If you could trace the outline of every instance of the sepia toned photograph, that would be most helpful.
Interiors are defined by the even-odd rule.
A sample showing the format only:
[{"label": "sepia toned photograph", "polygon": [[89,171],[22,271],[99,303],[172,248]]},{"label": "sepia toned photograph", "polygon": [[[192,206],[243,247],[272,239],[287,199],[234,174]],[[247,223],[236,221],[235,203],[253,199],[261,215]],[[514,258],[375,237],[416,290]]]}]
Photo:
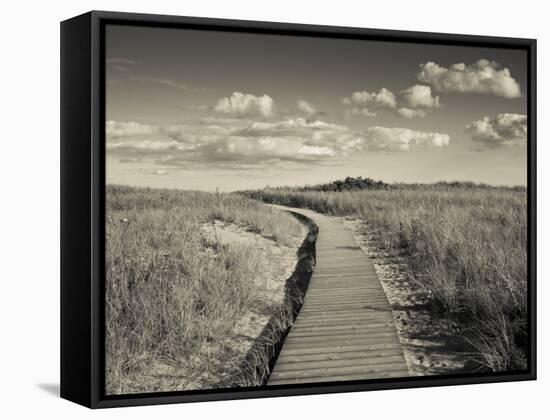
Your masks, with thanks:
[{"label": "sepia toned photograph", "polygon": [[276,387],[462,375],[492,375],[527,371],[530,363],[528,244],[528,54],[524,49],[289,35],[122,24],[105,25],[105,188],[104,381],[107,396],[164,392]]}]

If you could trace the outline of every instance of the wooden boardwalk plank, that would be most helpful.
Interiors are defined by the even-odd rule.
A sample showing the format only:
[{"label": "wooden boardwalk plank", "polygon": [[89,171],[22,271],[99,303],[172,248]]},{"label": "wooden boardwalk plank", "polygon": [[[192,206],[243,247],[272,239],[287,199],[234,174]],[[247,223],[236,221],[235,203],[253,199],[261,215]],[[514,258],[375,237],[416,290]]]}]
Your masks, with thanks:
[{"label": "wooden boardwalk plank", "polygon": [[[307,317],[297,318],[297,321],[300,321],[300,327],[319,326],[325,326],[325,327],[341,325],[349,325],[359,327],[363,323],[369,324],[370,327],[373,324],[382,324],[393,323],[392,315],[384,312],[380,312],[375,314],[357,315],[341,317],[333,319],[324,314],[316,315],[315,318]],[[296,325],[296,321],[294,325]]]},{"label": "wooden boardwalk plank", "polygon": [[320,339],[330,341],[330,340],[347,339],[355,338],[357,335],[357,329],[352,331],[335,331],[329,332],[325,331],[317,332],[306,332],[298,334],[293,334],[293,337],[290,339],[295,339],[299,338],[303,341],[314,341]]},{"label": "wooden boardwalk plank", "polygon": [[368,373],[364,372],[358,374],[342,375],[336,375],[330,376],[330,375],[306,378],[301,377],[277,379],[273,379],[268,382],[268,385],[277,385],[300,384],[308,383],[329,382],[354,381],[388,378],[400,378],[409,376],[409,372],[406,368],[401,370],[389,371]]},{"label": "wooden boardwalk plank", "polygon": [[402,348],[393,319],[390,305],[376,273],[373,263],[358,246],[352,234],[338,219],[325,216],[309,210],[280,207],[309,217],[318,225],[319,231],[316,246],[316,265],[301,309],[284,343],[268,382],[271,385],[361,380],[394,377],[404,377],[409,375]]},{"label": "wooden boardwalk plank", "polygon": [[368,337],[366,337],[367,333],[360,334],[361,336],[366,338],[358,338],[357,330],[354,335],[347,335],[348,339],[341,336],[336,338],[332,337],[323,337],[319,336],[309,337],[301,337],[303,336],[288,338],[288,347],[297,348],[302,348],[306,346],[324,346],[335,345],[348,346],[359,345],[365,343],[369,344],[378,343],[390,343],[395,342],[395,338],[392,334],[379,329],[378,331],[374,331],[368,332]]},{"label": "wooden boardwalk plank", "polygon": [[[362,303],[339,305],[329,306],[331,305],[312,305],[305,310],[304,314],[311,312],[319,312],[323,311],[325,312],[333,310],[346,309],[359,311],[366,308],[366,304],[362,302]],[[381,306],[390,304],[386,301],[382,300],[373,300],[369,302],[372,304],[377,304]]]},{"label": "wooden boardwalk plank", "polygon": [[[351,375],[355,375],[361,373],[369,374],[380,373],[384,373],[389,371],[402,370],[398,362],[392,361],[381,363],[374,362],[370,359],[358,359],[357,361],[358,365],[346,366],[338,366],[315,368],[302,369],[286,371],[278,371],[272,373],[272,379],[275,380],[288,379],[293,380],[297,378],[307,378],[328,376]],[[364,365],[360,363],[365,363]]]},{"label": "wooden boardwalk plank", "polygon": [[278,362],[278,372],[294,372],[301,369],[306,370],[321,369],[335,367],[349,367],[358,366],[362,363],[367,363],[373,359],[378,363],[382,364],[400,362],[403,355],[395,353],[397,354],[385,356],[378,355],[374,357],[369,357],[363,354],[356,358],[351,358],[336,360],[312,361],[303,361],[299,363],[286,363]]},{"label": "wooden boardwalk plank", "polygon": [[379,349],[377,350],[373,349],[365,351],[355,351],[326,353],[306,354],[301,354],[280,356],[277,362],[278,367],[289,364],[298,363],[304,363],[316,361],[319,362],[328,361],[326,362],[334,361],[338,361],[347,359],[370,358],[387,357],[397,355],[402,355],[402,351],[401,348],[391,348],[387,349]]},{"label": "wooden boardwalk plank", "polygon": [[342,339],[334,340],[316,337],[316,340],[312,341],[306,341],[303,337],[289,338],[287,348],[298,349],[296,348],[315,347],[326,347],[335,346],[346,347],[364,345],[399,343],[398,339],[388,333],[378,330],[379,331],[363,332],[355,335],[359,336],[351,339],[343,340]]}]

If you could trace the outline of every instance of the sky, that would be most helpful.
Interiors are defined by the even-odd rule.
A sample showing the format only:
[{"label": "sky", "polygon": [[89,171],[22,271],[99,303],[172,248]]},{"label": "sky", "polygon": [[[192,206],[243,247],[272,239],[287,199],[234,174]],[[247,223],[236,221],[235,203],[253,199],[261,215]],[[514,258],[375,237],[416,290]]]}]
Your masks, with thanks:
[{"label": "sky", "polygon": [[106,31],[106,159],[107,183],[168,188],[229,191],[274,186],[316,184],[352,176],[368,177],[389,182],[473,181],[499,185],[527,185],[527,56],[525,51],[451,46],[196,30],[108,25]]}]

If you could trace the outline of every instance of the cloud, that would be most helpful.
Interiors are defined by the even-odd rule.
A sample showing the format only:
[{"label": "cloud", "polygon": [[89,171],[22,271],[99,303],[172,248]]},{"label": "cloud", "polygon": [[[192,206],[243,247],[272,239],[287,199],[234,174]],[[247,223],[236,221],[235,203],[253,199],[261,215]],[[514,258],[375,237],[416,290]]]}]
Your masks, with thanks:
[{"label": "cloud", "polygon": [[280,137],[288,138],[301,143],[309,147],[320,147],[324,150],[331,149],[329,156],[344,155],[353,150],[359,150],[363,147],[364,142],[360,135],[352,132],[345,126],[325,122],[318,120],[309,120],[299,117],[272,123],[260,122],[255,122],[245,129],[235,132],[237,135],[260,138],[267,137],[273,138]]},{"label": "cloud", "polygon": [[193,163],[203,163],[221,165],[239,163],[254,166],[261,166],[268,162],[280,161],[308,163],[335,156],[338,152],[333,148],[328,146],[309,144],[306,139],[290,137],[272,137],[266,136],[253,139],[237,136],[209,136],[201,141],[191,145],[174,141],[146,141],[111,143],[107,144],[108,154],[147,157],[161,164],[178,166]]},{"label": "cloud", "polygon": [[299,111],[306,115],[310,116],[318,112],[315,106],[308,102],[304,100],[301,99],[297,101],[297,107]]},{"label": "cloud", "polygon": [[[148,159],[164,165],[173,166],[186,166],[190,164],[209,164],[231,168],[256,167],[287,162],[306,164],[342,155],[361,146],[361,140],[349,132],[346,127],[317,120],[312,120],[299,117],[274,122],[254,121],[244,128],[240,126],[211,124],[200,124],[154,127],[133,123],[109,122],[109,131],[114,137],[107,145],[108,154],[129,159]],[[144,133],[151,133],[155,136],[144,136]]]},{"label": "cloud", "polygon": [[113,57],[111,58],[107,58],[106,61],[109,64],[130,65],[138,64],[137,63],[137,62],[133,60],[120,57]]},{"label": "cloud", "polygon": [[447,146],[450,142],[450,137],[448,134],[433,132],[427,132],[417,131],[405,128],[398,128],[378,127],[367,128],[363,133],[365,140],[365,145],[368,149],[375,150],[404,151],[409,151],[415,148],[429,147],[438,149]]},{"label": "cloud", "polygon": [[114,57],[112,58],[107,58],[106,61],[107,65],[119,71],[125,72],[128,71],[128,66],[134,65],[138,63],[136,61],[120,57]]},{"label": "cloud", "polygon": [[472,122],[465,127],[465,131],[471,136],[472,140],[482,143],[490,147],[496,147],[502,145],[525,145],[527,142],[527,115],[506,113],[502,113],[493,118],[486,116],[479,120]]},{"label": "cloud", "polygon": [[158,130],[167,137],[180,143],[183,143],[191,145],[195,145],[208,142],[212,138],[232,136],[234,132],[238,131],[241,128],[235,127],[227,127],[220,125],[213,124],[209,125],[206,124],[202,125],[174,125],[161,128]]},{"label": "cloud", "polygon": [[297,136],[312,135],[316,132],[338,132],[347,131],[347,127],[318,120],[313,120],[297,117],[275,122],[254,122],[238,133],[245,136],[271,136],[275,135],[282,136]]},{"label": "cloud", "polygon": [[[347,127],[298,117],[271,123],[258,121],[252,123],[245,127],[202,123],[189,125],[176,125],[164,127],[153,127],[132,122],[126,123],[110,121],[108,130],[111,136],[111,141],[107,143],[107,150],[109,154],[128,159],[143,158],[151,159],[161,164],[181,166],[191,163],[204,163],[234,167],[241,165],[258,167],[269,162],[290,162],[307,163],[329,158],[346,152],[350,146],[344,139],[333,139],[337,134],[347,132]],[[155,136],[144,136],[148,133]],[[353,143],[353,138],[348,141]]]},{"label": "cloud", "polygon": [[123,157],[119,159],[120,164],[121,163],[136,163],[141,161],[141,159],[137,158],[127,158]]},{"label": "cloud", "polygon": [[173,152],[185,150],[190,148],[175,140],[165,141],[167,140],[125,140],[127,141],[111,142],[106,145],[108,151],[113,152],[120,156],[121,155],[127,156],[127,158],[134,158],[137,156],[147,157],[148,156],[159,156],[167,152]]},{"label": "cloud", "polygon": [[224,117],[226,116],[219,116],[216,115],[212,116],[206,116],[202,117],[199,121],[199,125],[216,125],[229,127],[236,126],[243,128],[249,125],[253,121],[245,119],[231,116]]},{"label": "cloud", "polygon": [[235,136],[219,141],[212,142],[199,147],[198,150],[205,159],[216,161],[230,160],[251,161],[261,163],[267,160],[276,159],[294,161],[300,161],[315,160],[322,158],[335,156],[336,152],[333,148],[325,146],[308,144],[307,140],[303,138],[287,137],[276,137],[264,136],[252,141],[248,138]]},{"label": "cloud", "polygon": [[449,138],[447,134],[423,132],[400,128],[372,127],[360,132],[354,132],[345,126],[312,119],[298,117],[277,121],[256,121],[244,126],[205,124],[176,125],[164,127],[155,127],[133,122],[125,123],[112,121],[108,122],[111,139],[107,144],[107,153],[118,158],[147,160],[168,166],[210,165],[228,168],[254,168],[291,163],[296,164],[311,164],[315,162],[324,161],[362,151],[408,151],[418,147],[440,148],[449,144]]},{"label": "cloud", "polygon": [[158,84],[179,90],[191,90],[187,85],[179,83],[169,79],[138,76],[130,76],[130,80],[142,82],[148,82]]},{"label": "cloud", "polygon": [[471,93],[490,94],[506,98],[517,98],[521,96],[521,91],[518,84],[511,74],[508,68],[502,67],[498,62],[482,59],[470,65],[462,63],[454,64],[447,68],[433,62],[424,63],[420,65],[420,70],[417,76],[419,81],[429,84],[438,92],[450,92]]},{"label": "cloud", "polygon": [[230,97],[225,97],[218,100],[214,108],[216,112],[226,114],[243,117],[259,116],[264,117],[270,117],[274,115],[274,100],[269,96],[264,94],[263,96],[255,96],[251,94],[245,94],[238,92],[234,92]]},{"label": "cloud", "polygon": [[147,78],[146,80],[163,85],[173,88],[181,90],[189,90],[189,88],[187,85],[179,83],[169,79],[155,78]]},{"label": "cloud", "polygon": [[378,113],[370,111],[368,108],[362,108],[354,107],[346,112],[346,117],[356,116],[375,117]]},{"label": "cloud", "polygon": [[348,114],[349,115],[376,116],[376,113],[371,110],[382,109],[394,109],[397,103],[395,95],[389,89],[383,88],[378,92],[356,91],[349,97],[342,98],[342,103],[347,106],[351,106],[352,107]]},{"label": "cloud", "polygon": [[404,99],[410,107],[414,108],[418,107],[431,108],[439,108],[440,105],[439,96],[432,96],[431,86],[420,85],[416,84],[400,92]]},{"label": "cloud", "polygon": [[154,134],[158,132],[158,127],[139,123],[131,121],[129,122],[119,122],[111,120],[106,122],[106,131],[107,139],[115,139],[124,137],[137,136],[149,135]]},{"label": "cloud", "polygon": [[412,109],[404,107],[402,107],[396,110],[399,115],[404,117],[410,119],[418,117],[418,118],[422,118],[426,117],[427,113],[425,110],[421,109]]}]

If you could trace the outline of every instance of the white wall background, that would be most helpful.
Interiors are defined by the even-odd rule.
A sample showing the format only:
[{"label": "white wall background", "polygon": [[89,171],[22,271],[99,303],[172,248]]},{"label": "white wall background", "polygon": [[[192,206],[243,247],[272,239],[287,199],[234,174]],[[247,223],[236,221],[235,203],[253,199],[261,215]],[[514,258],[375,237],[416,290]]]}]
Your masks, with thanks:
[{"label": "white wall background", "polygon": [[[283,418],[370,418],[443,419],[488,418],[497,419],[540,418],[548,408],[549,375],[547,323],[549,311],[544,301],[548,291],[546,280],[550,274],[544,237],[549,228],[550,199],[547,194],[546,182],[550,177],[545,161],[550,157],[547,143],[548,127],[545,118],[549,113],[547,97],[550,71],[549,57],[550,29],[545,2],[528,0],[509,2],[491,0],[433,1],[315,1],[281,0],[269,1],[237,0],[228,1],[202,0],[192,1],[87,0],[63,3],[18,1],[6,2],[2,6],[1,67],[2,134],[0,138],[0,179],[2,183],[0,228],[2,268],[0,272],[0,416],[5,419],[28,418],[162,418],[175,417],[191,419],[230,418],[278,419]],[[538,38],[539,193],[539,381],[531,382],[285,398],[107,410],[92,412],[56,397],[58,384],[59,318],[59,21],[92,9],[346,26]]]}]

